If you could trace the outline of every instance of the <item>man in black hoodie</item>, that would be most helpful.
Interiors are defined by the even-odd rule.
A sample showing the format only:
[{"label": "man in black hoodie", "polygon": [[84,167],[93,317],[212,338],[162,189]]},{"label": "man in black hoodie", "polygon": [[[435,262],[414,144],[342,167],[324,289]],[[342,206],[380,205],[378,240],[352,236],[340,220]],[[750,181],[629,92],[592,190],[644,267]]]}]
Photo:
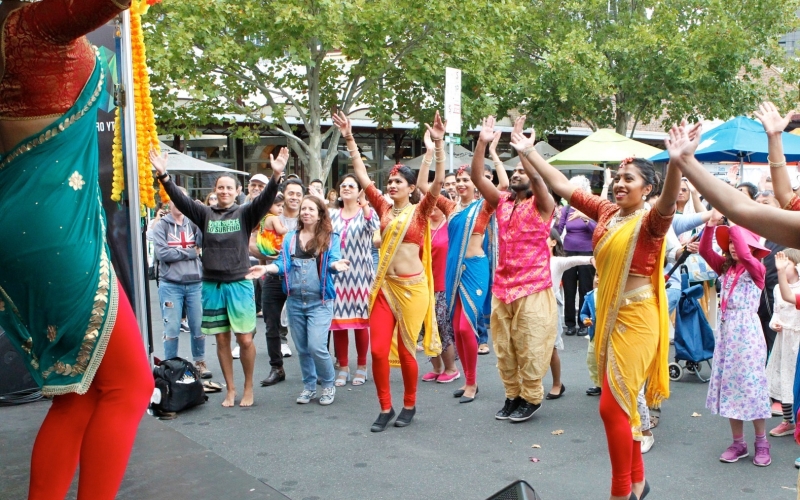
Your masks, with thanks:
[{"label": "man in black hoodie", "polygon": [[233,407],[236,394],[233,373],[233,360],[231,350],[231,333],[235,334],[240,350],[240,358],[245,376],[244,392],[239,406],[251,406],[253,402],[253,373],[256,351],[252,341],[256,326],[256,318],[253,283],[245,278],[250,268],[248,245],[250,234],[266,214],[273,203],[278,190],[278,183],[289,157],[288,149],[282,148],[277,158],[271,157],[272,177],[263,192],[247,205],[235,205],[236,179],[224,174],[217,178],[214,188],[218,201],[217,206],[211,207],[195,203],[174,184],[166,171],[167,163],[166,154],[160,156],[153,150],[150,154],[150,159],[157,172],[157,176],[176,207],[198,226],[203,234],[203,279],[202,290],[203,312],[202,329],[203,333],[217,336],[217,352],[227,389],[227,394],[222,406]]}]

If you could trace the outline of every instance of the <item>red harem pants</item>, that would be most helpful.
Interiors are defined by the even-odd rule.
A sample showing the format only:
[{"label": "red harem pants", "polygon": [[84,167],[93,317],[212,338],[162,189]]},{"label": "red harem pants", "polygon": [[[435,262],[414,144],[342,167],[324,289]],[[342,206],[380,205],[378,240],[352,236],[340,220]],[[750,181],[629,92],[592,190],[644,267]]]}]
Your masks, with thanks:
[{"label": "red harem pants", "polygon": [[29,500],[43,500],[64,499],[80,462],[78,500],[113,500],[123,478],[138,426],[152,396],[154,381],[144,350],[136,319],[123,289],[119,286],[119,299],[117,316],[104,356],[87,393],[83,395],[72,393],[55,397],[36,439],[32,455]]},{"label": "red harem pants", "polygon": [[[370,335],[373,376],[382,412],[392,408],[392,402],[389,378],[390,370],[389,357],[393,333],[396,324],[396,320],[382,291],[377,296],[370,317]],[[404,386],[404,406],[410,408],[415,406],[418,374],[418,365],[415,356],[410,353],[400,339],[398,349]]]},{"label": "red harem pants", "polygon": [[641,443],[634,440],[628,416],[615,399],[608,384],[607,377],[603,374],[603,383],[599,406],[599,411],[605,428],[612,471],[611,495],[626,497],[630,495],[632,483],[637,483],[644,480],[644,467],[641,450]]}]

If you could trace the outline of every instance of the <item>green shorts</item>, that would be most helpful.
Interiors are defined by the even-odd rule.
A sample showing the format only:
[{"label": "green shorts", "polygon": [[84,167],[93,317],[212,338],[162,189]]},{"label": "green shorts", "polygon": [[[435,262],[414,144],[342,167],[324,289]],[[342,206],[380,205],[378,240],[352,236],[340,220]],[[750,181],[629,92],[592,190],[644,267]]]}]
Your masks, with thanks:
[{"label": "green shorts", "polygon": [[203,312],[201,330],[203,334],[210,335],[230,332],[242,334],[254,333],[256,329],[256,313],[253,282],[249,279],[229,283],[202,281],[202,302]]}]

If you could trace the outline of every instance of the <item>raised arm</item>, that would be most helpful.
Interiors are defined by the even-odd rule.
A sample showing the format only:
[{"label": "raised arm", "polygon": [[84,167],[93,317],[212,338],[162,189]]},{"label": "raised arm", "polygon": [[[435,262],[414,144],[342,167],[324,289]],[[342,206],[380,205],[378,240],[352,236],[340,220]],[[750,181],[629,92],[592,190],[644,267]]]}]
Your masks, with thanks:
[{"label": "raised arm", "polygon": [[787,266],[794,265],[786,256],[784,252],[781,251],[776,254],[775,258],[775,262],[778,278],[778,283],[777,287],[780,292],[780,296],[784,301],[797,307],[798,301],[796,296],[790,288],[786,274]]},{"label": "raised arm", "polygon": [[160,155],[153,149],[150,150],[150,160],[158,175],[159,181],[164,187],[170,199],[181,212],[193,222],[203,231],[205,230],[205,224],[209,208],[204,205],[196,203],[178,188],[167,173],[167,153],[165,152]]},{"label": "raised arm", "polygon": [[[530,180],[537,207],[546,221],[552,213],[555,207],[555,202],[547,187],[554,187],[545,182],[539,169],[553,168],[570,188],[569,196],[562,196],[569,201],[575,188],[570,185],[566,177],[551,166],[542,158],[534,148],[535,138],[535,132],[532,128],[530,137],[525,137],[522,131],[524,124],[525,116],[523,115],[516,120],[512,137],[512,146],[523,153],[520,156],[522,166]],[[538,158],[544,165],[537,164],[535,167],[533,163]]]},{"label": "raised arm", "polygon": [[743,229],[739,226],[734,226],[729,229],[730,235],[730,239],[733,245],[740,263],[742,263],[745,268],[759,288],[763,289],[765,285],[765,267],[761,261],[752,255],[752,251],[745,241],[742,233]]},{"label": "raised arm", "polygon": [[38,36],[51,43],[66,44],[97,29],[105,24],[121,12],[130,7],[130,0],[49,0],[45,2],[38,2],[25,9],[20,10],[20,22],[24,25],[37,32]]},{"label": "raised arm", "polygon": [[277,195],[281,177],[289,158],[288,148],[282,147],[276,159],[270,153],[270,164],[273,171],[273,175],[269,182],[262,192],[249,204],[244,207],[243,221],[246,225],[247,232],[249,232],[256,228],[263,217],[267,214]]},{"label": "raised arm", "polygon": [[[690,154],[694,154],[702,132],[702,126],[700,122],[690,127],[688,123],[684,118],[679,126],[673,125],[669,133],[669,137],[665,140],[665,144],[670,154],[670,159],[673,156],[679,156],[691,150]],[[682,173],[679,168],[672,166],[668,164],[661,195],[655,205],[655,207],[661,215],[671,215],[675,213],[677,197],[681,188],[682,178]]]},{"label": "raised arm", "polygon": [[471,164],[471,180],[486,201],[491,207],[496,208],[500,198],[500,191],[484,175],[484,161],[487,145],[494,140],[494,125],[495,121],[494,117],[490,116],[483,119],[482,128],[473,154],[473,158]]},{"label": "raised arm", "polygon": [[495,131],[493,139],[489,146],[489,152],[493,162],[495,172],[497,173],[498,182],[497,189],[500,191],[507,191],[510,185],[508,176],[503,163],[500,159],[496,149],[502,134],[500,131]]},{"label": "raised arm", "polygon": [[[529,168],[533,168],[538,177],[557,194],[570,203],[572,195],[576,187],[570,183],[565,175],[541,157],[534,147],[535,141],[535,131],[532,130],[530,137],[526,137],[522,132],[526,116],[522,115],[515,122],[514,128],[511,139],[511,145],[519,152],[523,167],[528,174]],[[532,186],[534,183],[531,176]]]},{"label": "raised arm", "polygon": [[[769,240],[793,248],[800,248],[800,212],[791,212],[767,205],[757,203],[733,187],[718,179],[705,169],[694,157],[695,146],[688,155],[684,155],[674,158],[670,155],[670,163],[683,171],[684,176],[688,178],[705,198],[716,208],[734,222],[761,235]],[[688,143],[688,134],[684,139]]]},{"label": "raised arm", "polygon": [[417,178],[417,187],[423,195],[427,194],[430,186],[428,181],[429,173],[429,169],[432,162],[435,144],[431,138],[430,131],[426,129],[423,140],[426,150]]},{"label": "raised arm", "polygon": [[612,171],[610,167],[606,167],[604,170],[604,181],[602,189],[601,188],[600,198],[604,200],[608,200],[608,193],[612,183],[613,179]]},{"label": "raised arm", "polygon": [[776,106],[770,102],[764,102],[754,114],[761,121],[768,138],[768,158],[774,191],[776,199],[782,207],[786,206],[794,194],[791,187],[791,181],[787,170],[782,141],[782,134],[791,120],[794,110],[789,112],[786,116],[781,116]]},{"label": "raised arm", "polygon": [[334,124],[340,131],[346,142],[347,148],[352,160],[354,173],[359,183],[364,189],[372,183],[362,159],[358,151],[358,147],[352,134],[352,127],[350,119],[341,111],[337,113],[332,113],[332,119]]},{"label": "raised arm", "polygon": [[434,195],[438,196],[442,188],[445,176],[445,157],[443,145],[444,143],[444,137],[446,130],[446,123],[442,121],[440,114],[436,110],[433,126],[426,124],[427,132],[432,140],[434,145],[436,166],[434,179],[430,186],[430,189]]},{"label": "raised arm", "polygon": [[722,267],[725,262],[725,258],[713,250],[713,237],[715,232],[716,222],[712,220],[707,225],[701,236],[698,253],[712,268],[718,275],[722,275]]}]

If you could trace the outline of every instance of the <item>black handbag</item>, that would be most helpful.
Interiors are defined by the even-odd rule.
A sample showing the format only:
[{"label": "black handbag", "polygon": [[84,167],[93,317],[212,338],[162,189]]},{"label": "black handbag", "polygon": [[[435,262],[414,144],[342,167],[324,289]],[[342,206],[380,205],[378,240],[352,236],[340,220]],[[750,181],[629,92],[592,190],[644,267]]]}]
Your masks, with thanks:
[{"label": "black handbag", "polygon": [[151,403],[151,410],[157,415],[165,413],[176,413],[204,403],[207,399],[200,376],[195,367],[192,363],[179,357],[158,362],[153,371],[155,386],[161,393],[161,399],[159,403]]}]

